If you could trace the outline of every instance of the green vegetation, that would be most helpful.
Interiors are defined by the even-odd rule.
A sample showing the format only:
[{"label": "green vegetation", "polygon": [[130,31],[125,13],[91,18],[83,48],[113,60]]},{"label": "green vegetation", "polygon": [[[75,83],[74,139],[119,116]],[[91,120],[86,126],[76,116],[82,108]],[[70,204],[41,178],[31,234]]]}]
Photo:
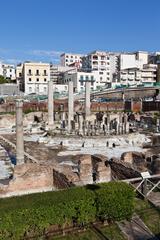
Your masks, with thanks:
[{"label": "green vegetation", "polygon": [[[118,240],[126,240],[126,239],[123,235],[121,231],[117,225],[118,224],[113,223],[111,224],[107,225],[109,226],[101,227],[102,228],[98,227],[98,228],[101,232],[107,239]],[[61,237],[54,237],[51,239],[56,240],[76,240],[98,240],[100,239],[97,234],[92,231],[92,230],[89,229],[85,232],[81,233],[77,233],[71,234]]]},{"label": "green vegetation", "polygon": [[126,239],[123,235],[121,231],[117,225],[118,224],[111,224],[107,226],[100,229],[103,234],[109,239],[116,240],[124,240]]},{"label": "green vegetation", "polygon": [[7,79],[1,75],[0,76],[0,84],[9,83],[11,81]]},{"label": "green vegetation", "polygon": [[110,182],[110,183],[94,185],[89,185],[85,187],[76,187],[61,191],[34,194],[18,197],[14,197],[7,199],[0,199],[0,239],[21,239],[24,235],[29,236],[42,235],[52,225],[60,226],[64,228],[73,224],[83,225],[87,225],[97,219],[106,220],[117,220],[130,219],[134,209],[134,193],[132,188],[128,184],[121,182]]},{"label": "green vegetation", "polygon": [[139,215],[142,220],[146,225],[155,235],[160,236],[160,213],[159,209],[155,210],[157,209],[151,205],[147,200],[143,200],[138,198],[136,198],[135,203],[135,210],[138,215]]},{"label": "green vegetation", "polygon": [[90,230],[85,231],[87,232],[81,233],[71,234],[67,236],[61,237],[53,237],[53,240],[76,240],[74,239],[79,240],[100,240],[100,238],[98,238],[98,236]]}]

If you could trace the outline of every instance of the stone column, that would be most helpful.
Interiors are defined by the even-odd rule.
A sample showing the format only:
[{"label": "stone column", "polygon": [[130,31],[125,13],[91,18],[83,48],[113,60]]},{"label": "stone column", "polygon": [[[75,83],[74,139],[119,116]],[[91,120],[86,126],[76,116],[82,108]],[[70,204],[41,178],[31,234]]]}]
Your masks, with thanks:
[{"label": "stone column", "polygon": [[110,135],[110,116],[107,112],[107,134]]},{"label": "stone column", "polygon": [[73,114],[74,108],[74,103],[73,88],[73,81],[69,81],[68,88],[68,132],[70,133],[72,129],[71,128],[71,121],[73,121],[74,113]]},{"label": "stone column", "polygon": [[156,123],[156,131],[159,132],[160,123],[160,119],[157,118]]},{"label": "stone column", "polygon": [[16,103],[16,164],[19,165],[24,163],[24,147],[23,130],[23,101],[21,100],[17,100]]},{"label": "stone column", "polygon": [[83,116],[81,115],[79,115],[79,134],[81,134],[82,136],[83,132]]},{"label": "stone column", "polygon": [[53,83],[54,82],[50,81],[48,83],[48,128],[51,129],[53,128],[54,122],[54,113],[53,98]]},{"label": "stone column", "polygon": [[89,114],[91,113],[90,110],[90,85],[91,85],[90,81],[86,81],[85,86],[85,116],[86,118],[91,115]]}]

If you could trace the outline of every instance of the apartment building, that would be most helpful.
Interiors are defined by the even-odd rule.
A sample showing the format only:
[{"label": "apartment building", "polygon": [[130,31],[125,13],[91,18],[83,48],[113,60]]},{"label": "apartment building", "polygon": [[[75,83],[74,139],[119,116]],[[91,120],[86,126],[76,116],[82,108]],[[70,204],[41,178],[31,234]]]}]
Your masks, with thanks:
[{"label": "apartment building", "polygon": [[32,62],[25,62],[25,63],[17,65],[16,71],[16,75],[17,81],[19,84],[20,90],[25,92],[27,94],[35,93],[36,94],[47,94],[48,88],[48,82],[50,79],[50,64],[48,63],[44,63],[38,62],[40,63]]},{"label": "apartment building", "polygon": [[64,53],[62,54],[61,54],[60,58],[61,66],[68,66],[72,65],[73,67],[73,65],[78,68],[81,68],[82,66],[82,56],[84,55],[80,54]]},{"label": "apartment building", "polygon": [[118,81],[113,82],[114,87],[118,85],[121,86],[136,86],[141,85],[152,86],[156,81],[156,79],[157,65],[153,64],[144,64],[143,67],[143,69],[135,68],[130,68],[122,70],[118,72]]},{"label": "apartment building", "polygon": [[64,81],[63,83],[65,84],[69,84],[67,83],[71,80],[73,81],[74,91],[74,92],[78,93],[86,91],[85,90],[85,81],[90,81],[91,83],[91,87],[90,85],[91,91],[98,89],[97,88],[96,77],[94,73],[92,72],[84,72],[81,70],[73,69],[75,70],[68,71],[64,73],[64,79],[63,77]]},{"label": "apartment building", "polygon": [[114,53],[102,51],[93,51],[82,58],[82,69],[85,71],[91,71],[95,74],[96,78],[96,83],[99,84],[100,88],[102,86],[110,87],[112,83],[113,78],[113,74],[118,71],[119,57],[119,53]]},{"label": "apartment building", "polygon": [[120,60],[119,58],[120,63],[120,65],[119,63],[120,69],[118,70],[122,70],[131,68],[135,68],[142,69],[144,64],[148,64],[148,52],[138,51],[139,52],[131,53],[124,53],[120,54]]},{"label": "apartment building", "polygon": [[16,79],[16,73],[15,66],[10,64],[0,63],[0,75],[1,75],[7,79],[14,80]]},{"label": "apartment building", "polygon": [[149,63],[152,64],[160,64],[160,52],[157,52],[149,54]]},{"label": "apartment building", "polygon": [[67,71],[69,71],[73,69],[73,68],[68,66],[64,66],[52,64],[50,64],[50,78],[53,82],[55,84],[61,84],[63,81],[63,74]]}]

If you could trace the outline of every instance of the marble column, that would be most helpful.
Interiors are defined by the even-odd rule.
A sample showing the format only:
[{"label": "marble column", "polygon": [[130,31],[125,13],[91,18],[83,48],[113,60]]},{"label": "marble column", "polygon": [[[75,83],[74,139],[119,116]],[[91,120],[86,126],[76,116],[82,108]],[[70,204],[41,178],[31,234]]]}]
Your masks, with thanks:
[{"label": "marble column", "polygon": [[82,136],[83,132],[83,116],[81,115],[79,115],[79,134],[81,134]]},{"label": "marble column", "polygon": [[90,88],[91,82],[90,81],[86,81],[85,86],[85,116],[86,118],[90,116],[91,111],[90,110]]},{"label": "marble column", "polygon": [[74,103],[73,88],[73,81],[69,81],[68,86],[68,132],[70,133],[72,130],[71,125],[71,121],[75,120],[73,119],[74,117]]},{"label": "marble column", "polygon": [[48,83],[48,128],[51,129],[53,128],[54,124],[54,111],[53,96],[53,83],[54,82],[50,81]]},{"label": "marble column", "polygon": [[19,165],[24,163],[24,146],[23,129],[23,101],[21,100],[17,100],[16,103],[16,164]]}]

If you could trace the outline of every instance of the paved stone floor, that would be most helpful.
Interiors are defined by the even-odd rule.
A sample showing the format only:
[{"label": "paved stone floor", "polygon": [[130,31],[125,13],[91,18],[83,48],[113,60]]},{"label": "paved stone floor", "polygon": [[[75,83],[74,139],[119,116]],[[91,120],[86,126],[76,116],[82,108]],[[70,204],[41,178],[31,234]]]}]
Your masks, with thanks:
[{"label": "paved stone floor", "polygon": [[148,198],[156,207],[160,207],[160,192],[151,192],[153,193],[149,194]]},{"label": "paved stone floor", "polygon": [[126,235],[128,240],[159,240],[153,234],[147,227],[140,218],[136,215],[134,215],[131,221],[132,222],[124,221],[118,224],[123,233]]}]

